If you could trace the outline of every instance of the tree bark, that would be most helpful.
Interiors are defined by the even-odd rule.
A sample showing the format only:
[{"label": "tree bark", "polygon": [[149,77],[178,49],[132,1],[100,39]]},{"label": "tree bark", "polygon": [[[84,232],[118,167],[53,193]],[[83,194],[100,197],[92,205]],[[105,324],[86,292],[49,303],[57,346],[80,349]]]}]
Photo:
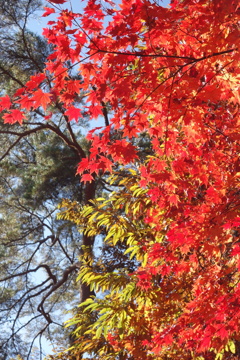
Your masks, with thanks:
[{"label": "tree bark", "polygon": [[[82,244],[80,252],[80,267],[81,265],[81,258],[84,254],[87,250],[91,256],[92,255],[94,243],[95,238],[93,236],[89,236],[85,234],[83,234],[82,240]],[[90,182],[92,183],[88,183],[85,185],[84,194],[84,203],[85,205],[90,204],[90,200],[93,200],[95,197],[95,181]],[[84,302],[85,300],[91,296],[93,296],[96,294],[92,291],[91,291],[89,286],[85,284],[81,283],[83,284],[80,284],[80,303]]]}]

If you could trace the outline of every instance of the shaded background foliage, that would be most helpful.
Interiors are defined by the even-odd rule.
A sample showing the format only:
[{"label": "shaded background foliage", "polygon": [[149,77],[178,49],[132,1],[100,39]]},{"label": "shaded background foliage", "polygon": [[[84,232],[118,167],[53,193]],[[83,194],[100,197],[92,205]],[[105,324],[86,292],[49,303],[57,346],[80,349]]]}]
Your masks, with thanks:
[{"label": "shaded background foliage", "polygon": [[[51,108],[52,117],[47,123],[41,122],[45,115],[41,108],[28,112],[26,122],[21,126],[0,123],[0,218],[1,228],[0,241],[1,249],[0,260],[1,280],[0,285],[1,295],[0,299],[1,323],[0,347],[1,359],[7,360],[19,353],[24,359],[30,356],[41,357],[44,353],[41,341],[46,338],[53,344],[68,345],[71,340],[68,335],[69,330],[63,330],[63,322],[66,318],[66,311],[75,308],[82,298],[91,293],[88,286],[83,287],[75,282],[83,238],[73,222],[56,219],[57,206],[63,198],[73,199],[81,204],[97,194],[107,194],[112,188],[106,188],[104,178],[99,177],[92,190],[80,182],[76,172],[77,166],[82,157],[88,154],[89,144],[84,135],[87,127],[87,116],[85,111],[78,124],[69,123],[66,119],[61,103],[56,102]],[[45,39],[29,30],[27,26],[29,18],[42,6],[41,2],[34,0],[0,1],[0,74],[1,96],[11,95],[28,80],[30,76],[42,71],[47,57],[51,51],[51,47]],[[119,248],[103,247],[98,236],[98,249],[94,255],[97,259],[102,251],[102,264],[111,271],[119,267],[134,268],[134,264],[123,254],[126,248],[123,244]],[[81,107],[81,96],[77,96],[75,105]],[[72,70],[71,79],[78,79],[79,75]],[[39,344],[39,351],[34,353],[35,344]],[[94,266],[98,267],[100,263],[96,260]],[[94,245],[94,236],[90,239]]]},{"label": "shaded background foliage", "polygon": [[[43,330],[47,330],[49,324],[43,316],[44,321],[40,322],[41,314],[37,309],[43,297],[46,293],[58,279],[62,279],[64,271],[77,262],[81,238],[74,226],[55,219],[56,207],[62,197],[73,197],[81,201],[82,197],[82,186],[75,174],[79,156],[59,138],[58,134],[37,124],[42,115],[40,110],[29,114],[29,119],[32,124],[25,124],[22,128],[0,124],[1,142],[0,150],[1,166],[0,170],[1,256],[0,266],[1,270],[1,336],[0,342],[2,358],[9,359],[13,356],[19,354],[27,356],[31,352],[32,342],[37,335],[42,335]],[[26,1],[0,1],[0,71],[1,95],[11,94],[28,80],[31,75],[43,70],[45,61],[51,49],[45,40],[27,29],[27,20],[42,6],[39,1]],[[56,312],[54,321],[62,327],[62,322],[60,312],[79,300],[79,290],[74,283],[76,267],[71,270],[56,295],[54,292],[48,302],[49,312]],[[62,126],[60,133],[66,134],[68,125],[63,124],[59,110],[55,107],[53,125],[54,129]],[[77,142],[85,143],[79,129],[75,127],[74,131]],[[45,331],[45,336],[52,340],[50,332]],[[27,338],[28,346],[24,345]],[[58,337],[56,332],[54,338]]]}]

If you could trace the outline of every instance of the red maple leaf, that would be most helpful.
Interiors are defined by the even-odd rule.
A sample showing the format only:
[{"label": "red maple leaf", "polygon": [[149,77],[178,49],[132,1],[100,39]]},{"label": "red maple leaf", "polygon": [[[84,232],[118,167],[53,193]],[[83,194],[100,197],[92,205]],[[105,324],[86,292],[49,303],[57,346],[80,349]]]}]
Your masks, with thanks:
[{"label": "red maple leaf", "polygon": [[171,205],[179,206],[178,205],[179,199],[178,195],[174,194],[173,194],[171,195],[170,195],[168,199]]},{"label": "red maple leaf", "polygon": [[53,13],[55,13],[55,9],[47,7],[44,7],[45,12],[44,12],[42,16],[44,17],[48,16]]},{"label": "red maple leaf", "polygon": [[25,110],[29,110],[34,107],[34,102],[32,98],[25,96],[23,96],[19,102],[21,105],[21,107],[27,109]]},{"label": "red maple leaf", "polygon": [[13,124],[17,122],[21,124],[25,118],[24,114],[19,110],[18,109],[14,109],[10,111],[12,112],[7,113],[3,115],[4,123],[6,123]]},{"label": "red maple leaf", "polygon": [[94,181],[94,179],[91,174],[83,174],[81,177],[81,181],[85,183],[87,182],[91,182],[93,179]]},{"label": "red maple leaf", "polygon": [[229,333],[228,335],[228,332],[224,326],[222,326],[222,327],[218,332],[219,335],[222,340],[223,340],[228,337]]},{"label": "red maple leaf", "polygon": [[90,105],[89,108],[89,113],[91,114],[92,118],[97,119],[98,117],[98,116],[102,115],[102,107],[99,105]]},{"label": "red maple leaf", "polygon": [[51,100],[51,94],[47,93],[45,93],[40,89],[39,89],[34,93],[33,98],[34,101],[35,99],[35,107],[43,107],[45,111],[47,107],[50,104]]},{"label": "red maple leaf", "polygon": [[10,109],[10,108],[12,104],[10,97],[8,95],[4,97],[1,97],[0,100],[0,104],[1,110],[6,110]]},{"label": "red maple leaf", "polygon": [[87,168],[88,170],[89,164],[89,159],[87,158],[83,158],[79,164],[78,166],[77,173],[78,174],[82,174]]},{"label": "red maple leaf", "polygon": [[73,120],[74,118],[76,121],[77,122],[81,116],[81,111],[80,109],[73,106],[71,107],[69,107],[65,113],[65,115],[67,115],[69,119],[69,121]]},{"label": "red maple leaf", "polygon": [[39,87],[40,84],[45,80],[46,80],[46,75],[42,73],[39,74],[31,76],[30,80],[26,83],[26,87],[30,90],[32,90]]}]

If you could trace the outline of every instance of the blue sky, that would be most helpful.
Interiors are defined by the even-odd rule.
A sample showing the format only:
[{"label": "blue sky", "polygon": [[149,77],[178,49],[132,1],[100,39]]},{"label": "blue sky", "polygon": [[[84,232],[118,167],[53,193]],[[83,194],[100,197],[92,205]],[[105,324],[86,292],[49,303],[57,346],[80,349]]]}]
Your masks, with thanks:
[{"label": "blue sky", "polygon": [[[52,20],[56,17],[55,16],[54,14],[47,17],[41,17],[41,16],[43,12],[39,11],[34,17],[32,17],[28,23],[28,28],[29,26],[30,30],[39,34],[42,34],[42,29],[47,26],[48,21]],[[62,5],[58,5],[56,6],[64,8],[69,7],[69,3],[71,3],[74,12],[81,12],[86,3],[86,1],[78,0],[68,0],[67,2]],[[166,6],[169,4],[170,0],[162,0],[164,1],[160,1],[161,6]],[[43,0],[43,6],[52,7],[50,3],[45,0]],[[118,3],[121,1],[117,1]]]}]

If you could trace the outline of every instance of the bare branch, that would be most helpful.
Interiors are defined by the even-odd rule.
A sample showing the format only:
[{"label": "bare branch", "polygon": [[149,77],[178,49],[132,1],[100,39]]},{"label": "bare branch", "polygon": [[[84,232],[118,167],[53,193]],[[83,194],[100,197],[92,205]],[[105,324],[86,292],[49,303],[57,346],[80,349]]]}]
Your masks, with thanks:
[{"label": "bare branch", "polygon": [[45,294],[40,303],[38,306],[37,310],[44,316],[48,323],[52,323],[52,320],[49,314],[45,312],[44,308],[44,304],[47,299],[50,296],[60,287],[67,281],[70,274],[78,269],[79,265],[77,264],[73,264],[73,265],[67,268],[63,273],[62,278],[55,283],[47,293],[48,294]]},{"label": "bare branch", "polygon": [[103,50],[99,49],[98,52],[102,53],[113,54],[123,56],[132,56],[141,57],[160,58],[168,58],[179,59],[188,60],[196,62],[200,61],[213,57],[221,55],[230,53],[238,49],[236,48],[232,49],[231,49],[217,53],[213,53],[209,55],[198,58],[183,56],[172,55],[164,54],[147,54],[140,52],[127,52],[113,51]]},{"label": "bare branch", "polygon": [[6,281],[14,278],[26,275],[26,274],[38,271],[40,268],[44,268],[48,274],[50,279],[52,279],[54,284],[58,283],[57,282],[56,276],[54,274],[53,275],[49,266],[45,264],[41,264],[36,267],[37,268],[32,269],[28,269],[25,271],[18,273],[10,275],[1,279],[0,278],[0,282]]}]

